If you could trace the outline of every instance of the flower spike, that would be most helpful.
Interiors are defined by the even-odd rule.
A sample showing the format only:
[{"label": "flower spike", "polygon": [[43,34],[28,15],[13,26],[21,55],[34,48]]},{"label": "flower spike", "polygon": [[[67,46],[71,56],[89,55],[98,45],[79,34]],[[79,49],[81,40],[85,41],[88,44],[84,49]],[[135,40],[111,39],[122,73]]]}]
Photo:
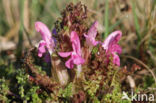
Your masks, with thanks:
[{"label": "flower spike", "polygon": [[43,40],[40,41],[38,49],[38,56],[41,57],[42,57],[43,53],[47,52],[46,51],[46,48],[51,55],[54,49],[55,43],[54,44],[54,39],[52,37],[51,33],[48,28],[44,23],[40,22],[36,22],[35,25],[36,30],[38,33],[39,31],[41,35]]},{"label": "flower spike", "polygon": [[99,42],[95,40],[97,33],[98,22],[96,20],[92,25],[87,34],[88,35],[84,34],[85,38],[86,36],[86,41],[89,46],[96,46]]},{"label": "flower spike", "polygon": [[112,33],[105,39],[105,40],[102,44],[102,46],[106,51],[107,58],[109,58],[111,54],[113,57],[113,63],[117,65],[118,66],[120,66],[120,59],[118,55],[116,53],[120,54],[122,51],[121,47],[118,45],[118,41],[119,41],[122,35],[121,31],[116,31]]},{"label": "flower spike", "polygon": [[78,36],[76,32],[74,31],[71,32],[70,40],[72,44],[73,51],[69,52],[59,52],[58,54],[62,57],[66,57],[71,56],[66,62],[65,64],[67,68],[72,69],[74,66],[74,64],[79,65],[84,63],[85,61],[81,56],[82,53],[81,52],[80,41]]}]

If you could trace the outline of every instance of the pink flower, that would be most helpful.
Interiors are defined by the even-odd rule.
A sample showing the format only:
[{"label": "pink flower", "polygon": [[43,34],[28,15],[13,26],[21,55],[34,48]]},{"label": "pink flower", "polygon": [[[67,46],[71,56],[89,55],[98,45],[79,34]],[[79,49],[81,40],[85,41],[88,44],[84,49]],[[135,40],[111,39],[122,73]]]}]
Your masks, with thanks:
[{"label": "pink flower", "polygon": [[98,22],[96,20],[92,25],[87,34],[88,35],[84,34],[85,38],[86,36],[86,41],[89,46],[94,46],[98,44],[99,42],[95,40],[97,33]]},{"label": "pink flower", "polygon": [[35,25],[36,30],[38,33],[39,31],[41,35],[43,40],[40,41],[38,49],[38,56],[41,57],[42,57],[43,54],[47,52],[46,51],[47,49],[50,54],[51,55],[54,49],[55,43],[54,45],[54,41],[51,35],[51,33],[48,28],[44,23],[40,22],[36,22]]},{"label": "pink flower", "polygon": [[102,44],[102,46],[106,51],[107,58],[109,58],[111,54],[113,57],[113,63],[117,65],[118,66],[120,66],[120,59],[118,55],[116,53],[120,54],[122,51],[121,47],[118,45],[118,41],[119,41],[122,35],[121,31],[116,31],[112,33],[111,33]]},{"label": "pink flower", "polygon": [[74,64],[79,65],[84,63],[85,61],[81,56],[82,53],[81,52],[80,41],[78,36],[76,32],[72,31],[71,33],[70,40],[72,44],[73,51],[69,52],[59,52],[58,54],[62,57],[66,57],[71,56],[66,62],[65,64],[67,68],[68,68],[72,69],[74,66]]}]

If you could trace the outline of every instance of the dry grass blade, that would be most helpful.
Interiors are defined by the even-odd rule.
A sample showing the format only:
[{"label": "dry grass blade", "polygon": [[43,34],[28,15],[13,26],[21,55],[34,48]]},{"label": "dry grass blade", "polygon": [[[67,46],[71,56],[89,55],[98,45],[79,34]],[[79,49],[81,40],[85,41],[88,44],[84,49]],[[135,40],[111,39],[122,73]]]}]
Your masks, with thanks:
[{"label": "dry grass blade", "polygon": [[18,34],[19,29],[20,27],[20,23],[18,22],[16,22],[10,30],[5,34],[5,38],[8,40],[12,39],[14,37],[15,38]]},{"label": "dry grass blade", "polygon": [[29,20],[30,22],[29,17],[29,0],[25,0],[27,1],[24,1],[24,12],[23,10],[24,14],[23,13],[24,17],[23,20],[24,18],[23,24],[24,22],[24,26],[27,31],[29,30]]},{"label": "dry grass blade", "polygon": [[102,17],[102,14],[99,12],[92,9],[88,8],[88,11],[101,17]]},{"label": "dry grass blade", "polygon": [[11,3],[10,5],[10,0],[2,0],[3,5],[4,7],[2,8],[4,8],[7,21],[10,27],[13,25],[13,20],[11,10],[11,5],[10,7]]}]

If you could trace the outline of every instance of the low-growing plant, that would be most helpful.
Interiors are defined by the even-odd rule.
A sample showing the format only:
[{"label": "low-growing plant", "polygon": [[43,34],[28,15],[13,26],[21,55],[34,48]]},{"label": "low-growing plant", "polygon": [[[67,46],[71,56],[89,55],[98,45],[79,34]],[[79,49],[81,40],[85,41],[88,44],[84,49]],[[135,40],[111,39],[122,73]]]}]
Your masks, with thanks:
[{"label": "low-growing plant", "polygon": [[[149,87],[155,87],[154,79],[150,76],[146,76],[143,80],[145,84],[142,84],[143,88],[135,87],[136,86],[130,87],[126,85],[131,82],[127,80],[127,75],[133,75],[135,71],[139,71],[140,67],[136,65],[132,66],[130,70],[125,67],[123,68],[120,67],[120,55],[122,52],[122,48],[119,42],[122,37],[122,33],[119,29],[109,34],[118,23],[113,25],[112,27],[109,27],[109,5],[109,0],[106,0],[105,9],[105,32],[99,32],[100,25],[97,20],[92,21],[87,7],[80,2],[76,4],[71,3],[67,5],[65,9],[61,13],[61,17],[57,19],[53,27],[52,32],[42,21],[38,21],[33,24],[37,32],[40,33],[42,39],[36,47],[31,47],[26,53],[22,55],[21,46],[17,49],[17,55],[19,52],[22,57],[19,62],[19,55],[17,61],[12,65],[9,66],[0,64],[1,69],[0,82],[0,102],[5,102],[42,103],[99,103],[129,103],[134,102],[129,99],[122,98],[125,95],[132,97],[128,94],[132,88],[135,93],[133,94],[137,95],[138,91],[145,92],[143,91]],[[21,11],[21,25],[20,30],[19,37],[23,38],[22,32],[25,31],[23,21],[23,10],[24,0],[22,0],[20,5]],[[140,34],[139,29],[138,19],[134,8],[133,8],[135,23],[137,31],[139,43],[141,42],[141,38]],[[36,5],[36,7],[32,7],[35,11],[38,7],[38,2],[32,1],[33,5]],[[23,39],[19,40],[19,45],[21,45],[22,40]],[[42,10],[40,7],[39,11],[42,11],[43,8],[41,4]],[[36,12],[36,15],[39,15],[39,12]]]}]

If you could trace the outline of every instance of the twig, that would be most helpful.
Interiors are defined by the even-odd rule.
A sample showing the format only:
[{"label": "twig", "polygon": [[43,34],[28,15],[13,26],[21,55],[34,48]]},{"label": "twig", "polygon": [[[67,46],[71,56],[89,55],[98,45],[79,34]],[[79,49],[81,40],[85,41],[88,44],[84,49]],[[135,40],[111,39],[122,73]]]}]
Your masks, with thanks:
[{"label": "twig", "polygon": [[31,72],[28,72],[34,75],[32,76],[30,74],[31,79],[33,77],[33,80],[32,81],[36,83],[36,84],[41,86],[42,87],[46,90],[51,92],[55,92],[53,91],[59,88],[58,82],[57,84],[56,82],[51,80],[47,75],[42,75],[37,71],[39,70],[35,67],[34,63],[33,65],[31,60],[33,59],[32,55],[35,55],[32,53],[36,51],[36,48],[34,48],[32,49],[28,52],[24,61],[26,67],[24,68],[28,69],[26,70]]},{"label": "twig", "polygon": [[149,49],[147,52],[150,56],[152,60],[156,63],[156,58],[155,57]]},{"label": "twig", "polygon": [[155,81],[156,84],[156,77],[154,73],[148,66],[138,59],[136,58],[135,57],[122,55],[124,57],[129,58],[139,63],[140,64],[149,71],[152,75]]}]

